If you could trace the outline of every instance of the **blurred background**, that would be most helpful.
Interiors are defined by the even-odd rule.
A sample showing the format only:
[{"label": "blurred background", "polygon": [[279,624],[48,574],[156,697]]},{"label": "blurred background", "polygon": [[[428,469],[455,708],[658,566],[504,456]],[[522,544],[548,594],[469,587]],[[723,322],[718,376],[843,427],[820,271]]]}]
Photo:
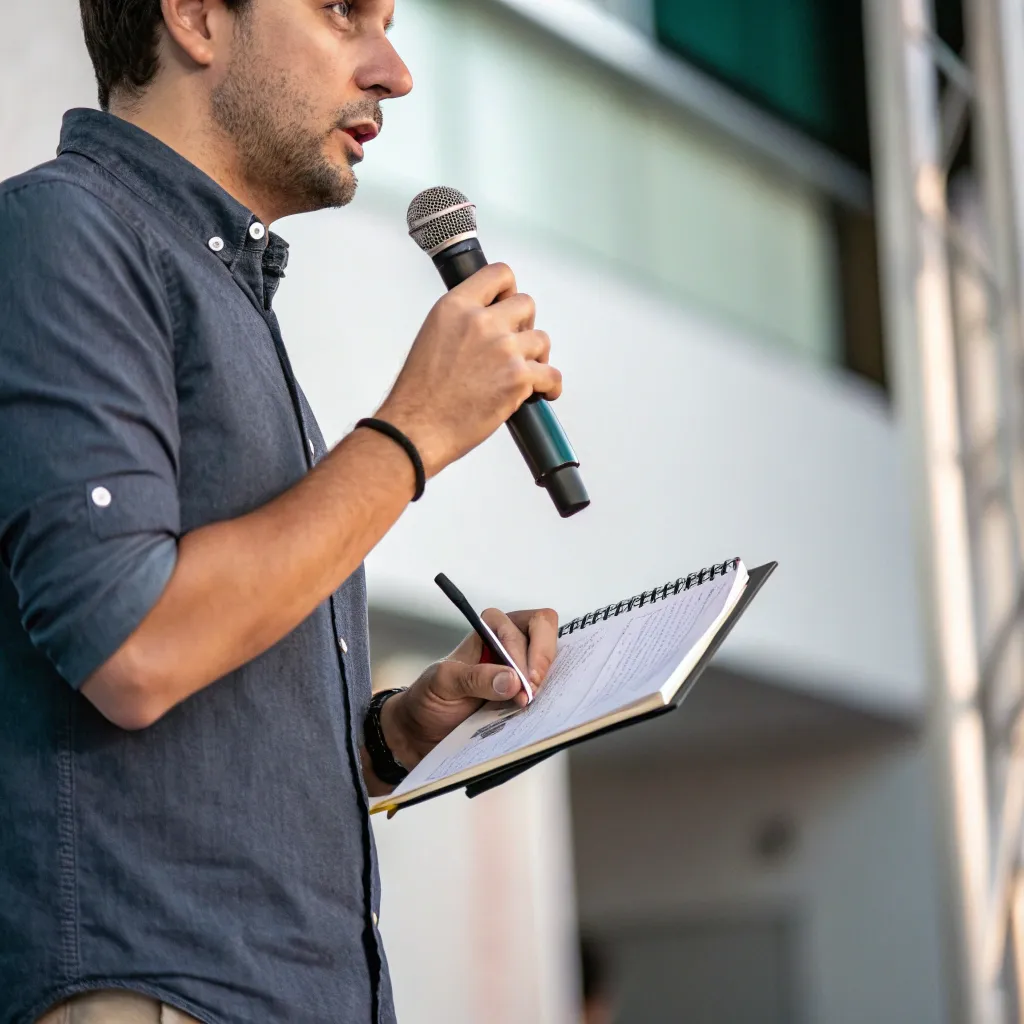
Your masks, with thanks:
[{"label": "blurred background", "polygon": [[[578,518],[559,522],[504,433],[444,474],[369,559],[375,687],[407,684],[463,632],[431,578],[446,571],[478,607],[554,606],[567,618],[731,556],[782,565],[679,714],[586,745],[473,802],[456,794],[375,823],[386,889],[382,917],[403,1024],[929,1024],[1021,1021],[1022,898],[1018,878],[1024,793],[1016,740],[1021,703],[1020,389],[1024,168],[1024,3],[1008,0],[398,0],[394,40],[418,82],[411,98],[386,106],[386,127],[360,170],[361,192],[353,207],[281,223],[293,256],[277,305],[297,372],[331,441],[382,400],[441,283],[405,233],[404,210],[415,192],[438,183],[458,187],[476,201],[487,255],[510,263],[537,303],[567,385],[558,411],[581,457],[594,506]],[[52,157],[64,109],[96,102],[74,0],[0,1],[0,179]]]}]

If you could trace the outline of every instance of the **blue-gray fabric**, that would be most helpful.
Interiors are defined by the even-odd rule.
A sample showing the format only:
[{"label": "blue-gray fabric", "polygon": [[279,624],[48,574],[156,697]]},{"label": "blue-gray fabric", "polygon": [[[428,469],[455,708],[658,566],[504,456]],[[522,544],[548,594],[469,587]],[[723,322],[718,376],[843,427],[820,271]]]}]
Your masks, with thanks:
[{"label": "blue-gray fabric", "polygon": [[66,115],[57,159],[0,186],[0,1022],[26,1024],[59,999],[86,989],[121,986],[147,993],[210,1024],[391,1022],[394,1014],[386,964],[375,922],[379,885],[359,756],[359,735],[371,688],[363,570],[272,649],[183,703],[150,729],[131,734],[109,724],[77,690],[143,621],[176,567],[178,539],[197,528],[254,511],[296,483],[325,452],[323,436],[293,375],[271,303],[287,259],[287,245],[202,172],[148,134],[106,113],[79,109]]}]

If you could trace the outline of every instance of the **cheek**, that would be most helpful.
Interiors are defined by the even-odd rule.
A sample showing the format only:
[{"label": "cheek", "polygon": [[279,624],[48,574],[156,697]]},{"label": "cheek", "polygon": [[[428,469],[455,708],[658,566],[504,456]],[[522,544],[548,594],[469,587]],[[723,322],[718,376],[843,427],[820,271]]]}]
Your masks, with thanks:
[{"label": "cheek", "polygon": [[[261,45],[258,49],[259,74],[269,82],[278,82],[285,87],[287,101],[306,117],[316,118],[318,125],[330,125],[338,110],[362,95],[354,81],[354,68],[346,51],[356,49],[325,22],[317,12],[311,12],[309,17],[298,20],[268,17],[260,27]],[[291,10],[290,4],[269,10]]]},{"label": "cheek", "polygon": [[329,27],[315,23],[311,25],[292,26],[280,41],[275,41],[273,60],[300,84],[303,91],[326,110],[334,111],[362,95],[355,84],[356,44]]}]

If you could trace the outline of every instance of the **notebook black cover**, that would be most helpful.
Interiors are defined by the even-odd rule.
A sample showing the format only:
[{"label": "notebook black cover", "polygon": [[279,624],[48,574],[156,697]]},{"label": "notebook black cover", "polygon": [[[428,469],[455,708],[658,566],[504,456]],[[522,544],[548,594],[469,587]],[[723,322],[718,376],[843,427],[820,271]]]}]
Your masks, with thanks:
[{"label": "notebook black cover", "polygon": [[468,798],[473,798],[511,780],[552,756],[575,745],[609,733],[662,715],[675,710],[690,692],[698,679],[717,653],[726,638],[764,584],[778,566],[778,562],[771,562],[748,571],[748,583],[738,603],[686,680],[676,693],[670,703],[665,706],[573,739],[543,752],[477,777],[470,782],[455,783],[407,801],[388,813],[389,817],[401,810],[464,787]]}]

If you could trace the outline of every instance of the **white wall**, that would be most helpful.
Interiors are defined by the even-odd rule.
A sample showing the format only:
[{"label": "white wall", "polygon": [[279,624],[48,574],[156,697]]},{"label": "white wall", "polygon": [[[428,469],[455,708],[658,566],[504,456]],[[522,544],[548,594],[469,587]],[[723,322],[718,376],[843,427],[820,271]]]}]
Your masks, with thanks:
[{"label": "white wall", "polygon": [[[633,924],[726,918],[758,911],[794,913],[799,933],[800,991],[806,1024],[944,1024],[946,1019],[938,900],[940,896],[927,765],[923,752],[912,741],[887,748],[804,760],[633,766],[588,767],[572,774],[579,908],[583,924],[598,931]],[[797,841],[791,856],[777,864],[761,864],[752,851],[754,831],[767,819],[782,813],[797,823]]]},{"label": "white wall", "polygon": [[61,116],[70,106],[95,106],[96,96],[93,74],[82,39],[77,0],[43,0],[30,4],[2,0],[3,30],[0,34],[0,181],[54,157],[58,145]]}]

